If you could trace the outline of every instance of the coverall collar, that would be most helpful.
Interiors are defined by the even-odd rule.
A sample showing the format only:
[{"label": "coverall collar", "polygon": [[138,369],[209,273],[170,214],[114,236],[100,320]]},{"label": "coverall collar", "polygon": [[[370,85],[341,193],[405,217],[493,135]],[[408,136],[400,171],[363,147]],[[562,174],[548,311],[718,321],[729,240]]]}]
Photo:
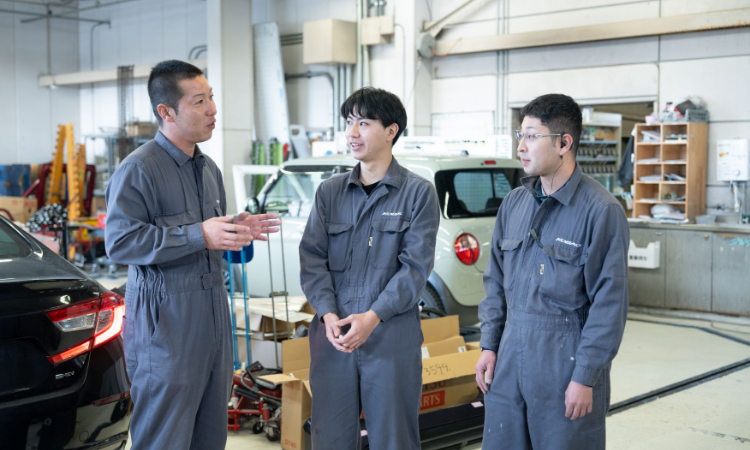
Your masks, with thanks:
[{"label": "coverall collar", "polygon": [[[394,155],[390,164],[387,172],[384,178],[378,182],[383,184],[387,184],[399,189],[400,189],[403,183],[405,169],[400,164],[399,165]],[[359,179],[360,171],[360,163],[358,163],[350,173],[348,181],[348,185],[353,185],[361,186],[362,184]]]},{"label": "coverall collar", "polygon": [[[173,144],[159,131],[158,131],[154,139],[160,147],[162,147],[174,160],[181,167],[192,158],[178,148]],[[198,146],[196,144],[193,158],[204,157]]]},{"label": "coverall collar", "polygon": [[[564,205],[569,205],[571,200],[577,189],[582,177],[582,173],[579,164],[576,162],[576,166],[571,176],[564,185],[550,196],[550,197],[554,198]],[[536,185],[540,180],[540,176],[529,176],[521,179],[522,184],[532,195],[536,195]]]}]

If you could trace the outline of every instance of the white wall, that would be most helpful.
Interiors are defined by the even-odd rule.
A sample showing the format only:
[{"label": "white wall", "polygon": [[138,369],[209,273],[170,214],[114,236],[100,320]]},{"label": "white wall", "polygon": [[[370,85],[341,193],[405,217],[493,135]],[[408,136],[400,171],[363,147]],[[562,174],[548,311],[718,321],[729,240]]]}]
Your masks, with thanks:
[{"label": "white wall", "polygon": [[[710,114],[707,205],[732,205],[733,201],[726,184],[716,181],[716,142],[721,139],[739,137],[750,138],[750,85],[746,82],[750,69],[750,27],[741,28],[662,36],[523,49],[502,52],[449,56],[435,59],[432,64],[432,114],[453,114],[456,120],[490,109],[497,111],[497,132],[508,133],[511,121],[508,108],[521,106],[538,95],[551,92],[561,92],[572,96],[582,104],[624,103],[657,100],[660,110],[666,101],[676,101],[687,95],[697,95],[705,101]],[[447,39],[495,34],[498,30],[511,33],[713,11],[750,6],[749,0],[663,0],[659,1],[581,0],[565,2],[542,0],[531,2],[520,0],[479,0],[484,4],[460,23],[448,27],[440,37]],[[461,4],[463,0],[429,0],[435,16],[442,16]]]},{"label": "white wall", "polygon": [[[356,22],[356,0],[277,0],[273,1],[263,0],[252,0],[252,15],[254,24],[277,22],[281,36],[297,34],[302,34],[304,22],[330,18],[352,22]],[[328,77],[318,77],[289,80],[286,84],[290,124],[302,124],[308,129],[326,129],[332,126],[332,88]],[[317,72],[323,71],[335,76],[335,67],[331,65],[303,65],[302,44],[281,47],[283,69],[286,74],[298,74],[310,71]]]},{"label": "white wall", "polygon": [[[694,94],[704,98],[710,113],[707,204],[731,204],[728,188],[715,180],[715,142],[721,138],[750,137],[750,88],[746,80],[750,63],[750,28],[736,29],[555,46],[433,58],[419,64],[415,52],[415,38],[423,20],[439,19],[466,0],[389,0],[386,13],[395,15],[398,26],[392,43],[370,47],[370,84],[390,90],[406,100],[413,88],[407,107],[412,134],[443,133],[445,124],[468,124],[491,117],[495,129],[481,125],[487,133],[510,133],[510,108],[520,106],[540,94],[553,91],[568,93],[584,104],[657,101],[660,108],[667,101]],[[93,87],[61,88],[54,91],[37,87],[36,76],[46,72],[46,22],[20,25],[20,17],[0,12],[0,94],[8,103],[0,111],[0,130],[5,148],[0,149],[0,162],[38,162],[49,159],[55,124],[73,120],[79,132],[89,133],[117,126],[117,91],[115,83]],[[192,47],[206,43],[205,1],[201,0],[140,0],[85,13],[85,17],[112,20],[112,27],[100,26],[94,30],[94,59],[89,58],[91,24],[52,20],[52,73],[94,69],[112,68],[128,64],[148,64],[171,58],[185,59]],[[478,6],[458,23],[448,26],[440,37],[445,39],[519,32],[746,7],[750,7],[750,0],[572,0],[564,3],[556,0],[478,0]],[[356,0],[252,0],[253,23],[276,21],[282,35],[302,33],[303,22],[325,18],[356,21]],[[290,121],[312,128],[327,128],[331,123],[331,88],[326,77],[287,81]],[[307,66],[302,63],[302,45],[281,47],[285,73],[326,70],[333,73],[332,66]],[[153,120],[143,80],[135,85],[135,119]],[[0,0],[0,9],[25,7]]]},{"label": "white wall", "polygon": [[[92,55],[92,24],[82,22],[79,28],[81,71],[111,69],[125,65],[147,65],[170,59],[187,60],[191,48],[206,44],[206,2],[202,0],[139,0],[83,12],[80,17],[111,21],[111,26],[98,26],[93,31],[93,60]],[[114,82],[80,86],[81,128],[84,134],[100,133],[104,131],[115,132],[118,125],[117,86]],[[134,119],[141,121],[156,121],[149,103],[145,78],[134,81],[133,100]]]},{"label": "white wall", "polygon": [[[61,87],[54,90],[38,86],[38,76],[49,73],[78,71],[79,64],[78,51],[78,25],[75,21],[51,20],[48,27],[46,20],[22,24],[21,20],[31,16],[0,12],[0,96],[3,100],[3,105],[0,109],[0,164],[36,164],[50,161],[54,148],[58,124],[73,122],[77,127],[80,122],[78,87]],[[35,6],[0,0],[0,9],[37,13],[45,11]],[[81,129],[76,128],[77,136]]]}]

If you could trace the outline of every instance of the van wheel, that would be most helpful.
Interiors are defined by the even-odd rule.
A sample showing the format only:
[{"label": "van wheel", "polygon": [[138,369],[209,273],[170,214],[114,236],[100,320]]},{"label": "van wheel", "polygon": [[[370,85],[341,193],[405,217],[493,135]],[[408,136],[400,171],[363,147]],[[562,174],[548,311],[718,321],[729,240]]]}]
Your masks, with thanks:
[{"label": "van wheel", "polygon": [[421,315],[425,318],[445,317],[446,312],[437,290],[431,285],[427,284],[418,302],[421,308]]}]

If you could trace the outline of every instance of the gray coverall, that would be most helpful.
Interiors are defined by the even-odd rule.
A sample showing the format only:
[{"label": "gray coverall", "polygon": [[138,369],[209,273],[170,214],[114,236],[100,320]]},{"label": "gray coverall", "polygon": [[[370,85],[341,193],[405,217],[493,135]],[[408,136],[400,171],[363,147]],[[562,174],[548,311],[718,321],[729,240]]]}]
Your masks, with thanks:
[{"label": "gray coverall", "polygon": [[[314,207],[308,220],[300,246],[301,282],[304,293],[317,313],[309,329],[311,361],[310,378],[312,393],[312,443],[315,450],[348,450],[360,448],[359,415],[364,412],[370,446],[375,449],[420,449],[418,420],[422,381],[421,346],[423,341],[417,304],[433,266],[440,212],[435,188],[430,182],[401,167],[394,157],[386,175],[368,198],[359,179],[359,164],[351,173],[336,175],[323,182],[317,190]],[[331,311],[341,318],[373,310],[382,321],[362,346],[350,353],[339,352],[327,339],[322,317]]]},{"label": "gray coverall", "polygon": [[156,449],[224,449],[227,435],[227,404],[231,390],[232,355],[230,312],[222,275],[222,251],[206,250],[201,222],[224,214],[226,205],[222,176],[215,163],[197,148],[192,159],[172,144],[160,133],[124,159],[109,181],[106,192],[108,210],[105,233],[107,254],[115,262],[129,265],[123,334],[127,371],[132,383],[131,394],[135,407],[130,428],[133,450]]},{"label": "gray coverall", "polygon": [[[577,450],[605,448],[605,418],[610,402],[610,366],[622,339],[628,307],[627,278],[627,254],[629,242],[629,227],[622,207],[602,185],[582,172],[578,165],[567,183],[540,204],[534,194],[539,177],[524,177],[522,184],[505,198],[499,209],[492,241],[490,261],[484,276],[485,298],[479,306],[482,333],[481,347],[498,352],[493,381],[485,398],[486,408],[483,449],[564,449]],[[571,380],[594,388],[592,413],[574,421],[565,417],[565,392]]]}]

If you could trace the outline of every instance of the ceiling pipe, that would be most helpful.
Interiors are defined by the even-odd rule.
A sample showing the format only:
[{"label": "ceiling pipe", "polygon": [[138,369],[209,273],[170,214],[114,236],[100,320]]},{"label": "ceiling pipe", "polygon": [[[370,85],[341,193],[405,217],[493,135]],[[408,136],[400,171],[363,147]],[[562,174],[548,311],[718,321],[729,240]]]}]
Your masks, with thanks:
[{"label": "ceiling pipe", "polygon": [[[120,0],[104,4],[99,4],[89,7],[77,9],[70,11],[54,14],[49,13],[44,15],[37,15],[33,18],[25,19],[21,20],[21,23],[28,23],[33,22],[39,20],[50,18],[70,19],[72,18],[66,17],[70,14],[74,14],[105,7],[110,6],[137,1],[138,0]],[[89,21],[93,21],[102,22],[104,21],[92,19],[78,19],[76,20]]]},{"label": "ceiling pipe", "polygon": [[[15,14],[26,15],[32,15],[36,17],[32,19],[34,20],[50,18],[56,18],[66,20],[73,20],[83,22],[90,22],[98,24],[108,24],[111,22],[102,20],[70,17],[55,17],[48,15],[39,15],[38,13],[34,13],[4,9],[0,9],[0,12]],[[20,21],[24,24],[27,19],[25,19]]]}]

